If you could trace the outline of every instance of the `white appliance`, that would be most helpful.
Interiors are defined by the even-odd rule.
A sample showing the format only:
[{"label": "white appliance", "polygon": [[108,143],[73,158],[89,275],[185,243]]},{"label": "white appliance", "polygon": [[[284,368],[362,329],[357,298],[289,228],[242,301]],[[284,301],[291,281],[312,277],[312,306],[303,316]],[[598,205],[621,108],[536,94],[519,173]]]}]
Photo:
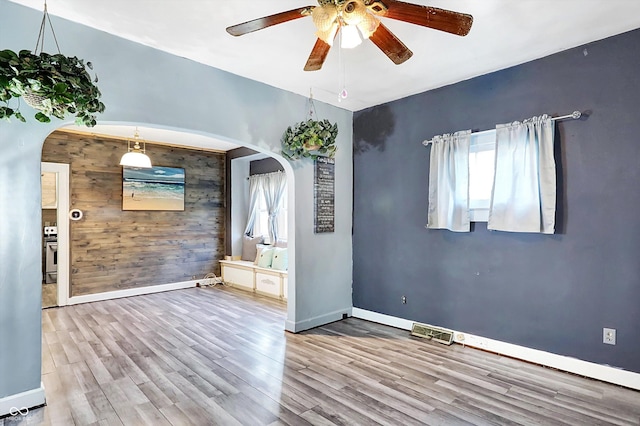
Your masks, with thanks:
[{"label": "white appliance", "polygon": [[45,283],[49,284],[57,282],[57,251],[58,247],[57,238],[57,226],[44,226],[44,238],[45,260],[45,268],[44,273]]}]

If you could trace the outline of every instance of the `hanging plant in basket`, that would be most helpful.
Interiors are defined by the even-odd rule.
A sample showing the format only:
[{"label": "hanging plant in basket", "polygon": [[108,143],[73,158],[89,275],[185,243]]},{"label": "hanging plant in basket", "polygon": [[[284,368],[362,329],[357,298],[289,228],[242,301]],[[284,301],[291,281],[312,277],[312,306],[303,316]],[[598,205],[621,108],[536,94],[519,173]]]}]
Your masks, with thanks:
[{"label": "hanging plant in basket", "polygon": [[337,148],[335,144],[338,131],[337,124],[332,124],[326,119],[320,121],[310,119],[303,121],[296,124],[292,127],[288,127],[284,133],[282,139],[283,155],[290,159],[298,159],[304,157],[315,158],[318,156],[327,156],[333,158]]},{"label": "hanging plant in basket", "polygon": [[337,124],[331,124],[328,119],[320,120],[313,119],[315,109],[312,96],[308,101],[310,107],[308,119],[287,128],[281,139],[283,156],[290,159],[297,159],[305,157],[314,159],[320,156],[334,158],[337,147],[335,146],[338,130]]},{"label": "hanging plant in basket", "polygon": [[[101,93],[95,84],[97,76],[93,81],[86,68],[92,69],[92,64],[76,57],[68,57],[61,54],[50,54],[39,51],[37,46],[35,51],[23,50],[18,53],[11,50],[0,50],[0,100],[5,106],[0,105],[0,118],[8,119],[12,116],[23,122],[27,121],[17,108],[10,107],[9,102],[12,98],[20,98],[36,110],[35,119],[41,122],[51,122],[51,116],[63,119],[68,115],[75,115],[77,124],[92,127],[96,125],[96,114],[104,112],[105,106],[100,100]],[[44,45],[44,34],[45,20],[48,16],[46,5],[37,45]]]}]

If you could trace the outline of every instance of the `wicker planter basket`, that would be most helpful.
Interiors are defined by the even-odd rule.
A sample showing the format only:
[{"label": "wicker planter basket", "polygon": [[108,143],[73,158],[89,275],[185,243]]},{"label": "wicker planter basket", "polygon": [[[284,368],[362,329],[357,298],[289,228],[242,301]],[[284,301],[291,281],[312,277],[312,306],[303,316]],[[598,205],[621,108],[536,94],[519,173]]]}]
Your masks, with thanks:
[{"label": "wicker planter basket", "polygon": [[44,111],[46,109],[43,103],[43,102],[46,98],[46,97],[29,92],[23,95],[22,98],[28,105],[35,109],[40,111]]}]

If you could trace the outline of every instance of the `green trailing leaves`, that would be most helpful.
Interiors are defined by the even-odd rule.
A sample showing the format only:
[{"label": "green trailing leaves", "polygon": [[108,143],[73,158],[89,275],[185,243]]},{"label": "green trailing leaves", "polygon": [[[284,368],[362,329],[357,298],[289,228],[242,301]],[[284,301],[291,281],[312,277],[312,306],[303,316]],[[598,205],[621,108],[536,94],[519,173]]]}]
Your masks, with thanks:
[{"label": "green trailing leaves", "polygon": [[333,158],[337,148],[335,144],[338,131],[337,124],[332,124],[326,119],[320,121],[309,119],[309,120],[301,122],[287,128],[282,137],[282,153],[286,158],[293,159],[297,159],[305,157],[314,159],[319,156],[327,156]]},{"label": "green trailing leaves", "polygon": [[51,121],[50,117],[41,112],[39,112],[35,114],[35,119],[40,122],[47,123]]},{"label": "green trailing leaves", "polygon": [[3,118],[7,120],[8,121],[10,116],[15,115],[15,111],[11,108],[3,106],[0,106],[0,118]]},{"label": "green trailing leaves", "polygon": [[96,114],[104,112],[105,106],[100,100],[101,93],[86,70],[94,66],[89,62],[85,65],[84,61],[75,57],[67,57],[61,54],[50,54],[43,52],[36,55],[27,50],[23,50],[17,53],[10,50],[1,50],[0,55],[0,102],[6,106],[0,106],[0,118],[8,119],[13,116],[20,121],[27,121],[18,109],[10,108],[9,103],[12,98],[21,98],[38,111],[34,116],[37,121],[49,123],[51,116],[63,119],[68,115],[75,115],[77,124],[93,127],[96,123]]}]

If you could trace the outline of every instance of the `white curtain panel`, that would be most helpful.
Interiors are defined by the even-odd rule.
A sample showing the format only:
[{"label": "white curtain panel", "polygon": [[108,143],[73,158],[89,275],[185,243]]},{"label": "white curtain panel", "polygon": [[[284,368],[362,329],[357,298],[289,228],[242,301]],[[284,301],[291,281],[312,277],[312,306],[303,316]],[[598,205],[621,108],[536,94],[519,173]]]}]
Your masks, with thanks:
[{"label": "white curtain panel", "polygon": [[554,127],[552,119],[546,115],[519,122],[496,126],[496,154],[494,183],[487,229],[514,232],[525,232],[553,234],[555,225],[556,191],[556,179],[554,155]]},{"label": "white curtain panel", "polygon": [[469,181],[469,151],[471,130],[466,130],[454,133],[433,137],[431,145],[429,179],[429,202],[427,228],[432,229],[446,229],[457,232],[470,232],[470,224],[468,195]]},{"label": "white curtain panel", "polygon": [[247,224],[245,230],[245,235],[252,236],[255,225],[258,209],[259,198],[261,189],[261,180],[257,177],[261,175],[254,175],[249,178],[249,203]]},{"label": "white curtain panel", "polygon": [[262,187],[269,216],[268,219],[268,231],[271,244],[275,244],[278,239],[278,227],[277,218],[286,188],[287,178],[285,172],[277,172],[262,175]]}]

